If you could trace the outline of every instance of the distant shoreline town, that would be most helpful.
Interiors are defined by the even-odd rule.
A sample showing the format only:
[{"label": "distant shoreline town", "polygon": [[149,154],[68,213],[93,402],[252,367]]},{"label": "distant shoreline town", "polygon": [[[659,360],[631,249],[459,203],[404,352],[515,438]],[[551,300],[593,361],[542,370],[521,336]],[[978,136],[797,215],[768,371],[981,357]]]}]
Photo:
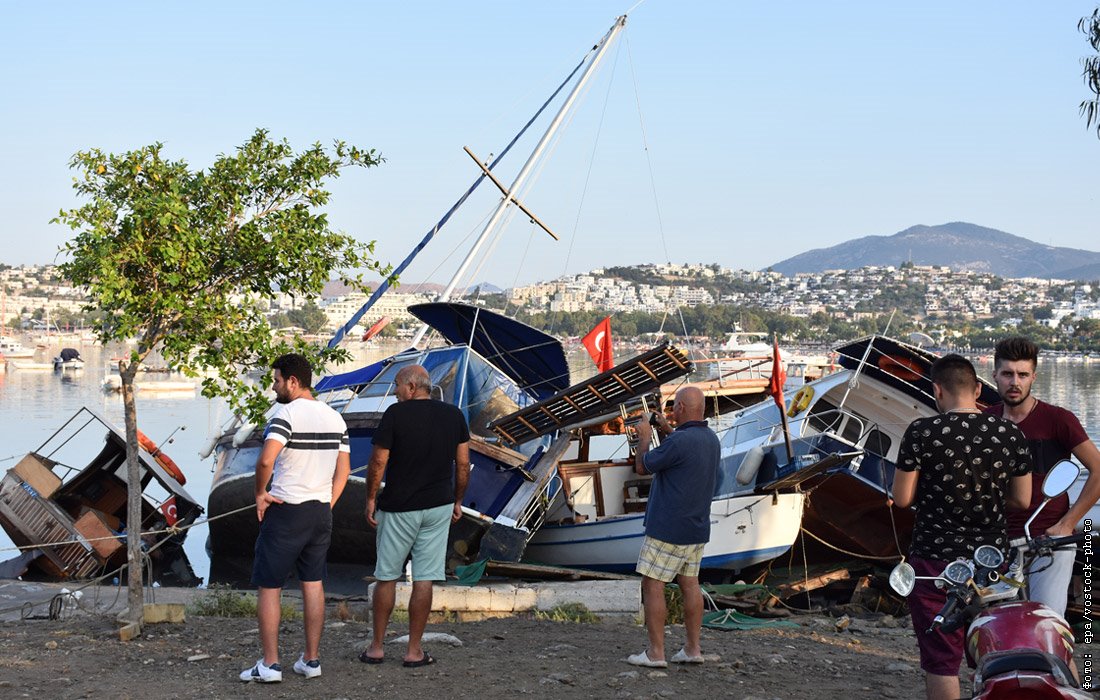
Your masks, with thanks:
[{"label": "distant shoreline town", "polygon": [[[559,335],[583,334],[594,318],[613,314],[619,336],[643,335],[659,329],[720,337],[734,329],[772,331],[801,342],[823,337],[834,340],[880,329],[891,316],[890,330],[897,334],[918,329],[951,346],[989,347],[987,340],[1015,332],[1039,336],[1050,349],[1079,352],[1100,352],[1100,284],[1079,281],[1030,278],[1012,279],[975,271],[955,271],[945,266],[898,265],[786,275],[773,271],[731,270],[718,265],[696,263],[607,267],[502,291],[486,285],[470,290],[465,300],[503,310],[535,326],[550,328]],[[86,295],[61,278],[55,265],[13,266],[0,265],[0,323],[6,331],[17,329],[72,328],[88,324]],[[317,301],[306,301],[276,294],[270,310],[273,328],[292,326],[308,333],[328,333],[341,325],[366,302],[366,296],[332,283]],[[363,320],[364,327],[384,318],[390,319],[388,335],[400,335],[418,322],[407,312],[408,305],[432,301],[435,295],[406,284],[382,297]],[[682,317],[675,323],[664,323],[670,314]]]}]

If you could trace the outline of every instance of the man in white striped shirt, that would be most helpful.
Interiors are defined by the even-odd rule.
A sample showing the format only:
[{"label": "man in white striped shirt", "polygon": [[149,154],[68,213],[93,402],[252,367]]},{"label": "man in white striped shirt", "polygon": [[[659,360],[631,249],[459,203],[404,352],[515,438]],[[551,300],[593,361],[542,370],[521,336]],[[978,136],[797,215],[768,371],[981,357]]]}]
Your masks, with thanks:
[{"label": "man in white striped shirt", "polygon": [[324,579],[332,525],[331,509],[341,495],[350,473],[350,450],[346,425],[339,413],[312,396],[310,363],[300,354],[286,354],[273,361],[273,388],[279,405],[269,421],[255,473],[255,492],[260,531],[256,544],[252,583],[258,587],[257,611],[263,656],[253,667],[239,674],[242,681],[279,682],[282,678],[278,647],[282,589],[294,568],[302,590],[306,648],[292,669],[307,678],[320,677],[319,647],[324,616]]}]

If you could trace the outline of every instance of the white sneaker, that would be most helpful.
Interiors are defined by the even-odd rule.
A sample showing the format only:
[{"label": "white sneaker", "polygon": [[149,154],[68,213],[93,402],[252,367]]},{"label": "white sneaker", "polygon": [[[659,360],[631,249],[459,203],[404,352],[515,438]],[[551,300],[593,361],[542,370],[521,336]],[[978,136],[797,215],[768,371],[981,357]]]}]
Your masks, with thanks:
[{"label": "white sneaker", "polygon": [[268,667],[263,663],[263,659],[259,659],[253,667],[242,672],[239,677],[241,681],[246,682],[256,681],[262,683],[270,683],[281,682],[282,678],[282,672],[281,667],[277,662]]},{"label": "white sneaker", "polygon": [[307,679],[321,676],[322,672],[320,666],[319,659],[314,659],[307,662],[304,658],[304,652],[293,666],[293,671],[297,674],[305,676]]}]

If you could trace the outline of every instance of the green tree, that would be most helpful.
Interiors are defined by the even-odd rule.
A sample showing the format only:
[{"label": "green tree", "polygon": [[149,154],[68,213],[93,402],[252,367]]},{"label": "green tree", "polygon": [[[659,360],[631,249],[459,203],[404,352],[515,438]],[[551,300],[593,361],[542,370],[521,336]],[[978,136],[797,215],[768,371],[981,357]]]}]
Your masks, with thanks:
[{"label": "green tree", "polygon": [[1082,101],[1080,108],[1081,114],[1085,117],[1087,127],[1096,129],[1098,137],[1100,137],[1100,6],[1090,16],[1082,17],[1077,27],[1086,35],[1088,43],[1096,54],[1086,57],[1083,61],[1083,78],[1086,86],[1093,94],[1092,98]]},{"label": "green tree", "polygon": [[[73,155],[74,189],[87,203],[75,209],[62,210],[54,222],[67,225],[77,234],[61,249],[69,257],[60,270],[68,280],[87,289],[91,307],[102,311],[92,327],[102,342],[136,339],[136,348],[120,363],[127,443],[128,523],[132,534],[141,527],[141,501],[134,377],[141,364],[157,346],[167,362],[193,377],[212,369],[218,376],[203,379],[203,396],[223,396],[235,410],[258,423],[270,401],[263,395],[271,380],[266,376],[259,387],[242,382],[242,370],[267,366],[277,354],[293,349],[282,339],[275,340],[261,309],[277,289],[304,299],[316,297],[336,270],[351,287],[362,288],[361,273],[366,270],[386,272],[373,258],[373,243],[364,244],[331,229],[325,215],[317,210],[330,200],[326,184],[348,166],[374,167],[382,161],[375,152],[336,142],[330,150],[316,144],[296,154],[286,141],[275,141],[260,129],[232,154],[218,156],[207,170],[192,170],[184,160],[166,160],[160,143],[115,155],[92,149]],[[139,537],[129,537],[129,622],[140,630],[143,620]],[[294,347],[321,364],[348,356],[338,351],[309,349],[299,340]]]},{"label": "green tree", "polygon": [[314,300],[310,299],[305,302],[301,308],[288,311],[286,315],[292,325],[300,327],[308,334],[315,334],[321,331],[328,322],[328,318],[324,312],[318,307]]}]

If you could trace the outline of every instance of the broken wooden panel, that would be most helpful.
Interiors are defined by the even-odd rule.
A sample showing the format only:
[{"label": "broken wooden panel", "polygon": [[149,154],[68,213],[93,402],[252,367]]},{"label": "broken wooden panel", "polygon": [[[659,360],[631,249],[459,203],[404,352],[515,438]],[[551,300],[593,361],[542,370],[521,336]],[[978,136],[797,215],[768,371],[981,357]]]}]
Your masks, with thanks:
[{"label": "broken wooden panel", "polygon": [[654,391],[664,384],[692,372],[692,364],[682,350],[666,344],[630,359],[605,372],[528,407],[492,422],[489,427],[504,440],[512,444],[519,444],[540,436],[616,412],[622,403]]}]

